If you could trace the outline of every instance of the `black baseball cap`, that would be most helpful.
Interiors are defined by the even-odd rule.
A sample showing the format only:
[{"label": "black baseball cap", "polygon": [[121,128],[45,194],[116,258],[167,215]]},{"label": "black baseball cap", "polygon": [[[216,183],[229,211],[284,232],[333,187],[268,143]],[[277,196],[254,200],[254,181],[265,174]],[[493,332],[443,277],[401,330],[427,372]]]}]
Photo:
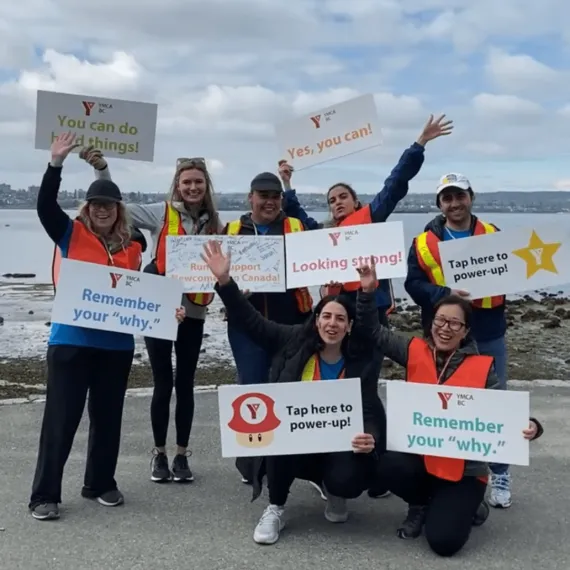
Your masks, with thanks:
[{"label": "black baseball cap", "polygon": [[268,172],[263,172],[254,177],[251,182],[250,189],[252,192],[255,191],[276,192],[283,193],[283,187],[281,181],[275,174]]},{"label": "black baseball cap", "polygon": [[86,196],[86,201],[102,201],[118,203],[122,201],[122,196],[119,187],[113,181],[104,179],[97,179],[89,187]]}]

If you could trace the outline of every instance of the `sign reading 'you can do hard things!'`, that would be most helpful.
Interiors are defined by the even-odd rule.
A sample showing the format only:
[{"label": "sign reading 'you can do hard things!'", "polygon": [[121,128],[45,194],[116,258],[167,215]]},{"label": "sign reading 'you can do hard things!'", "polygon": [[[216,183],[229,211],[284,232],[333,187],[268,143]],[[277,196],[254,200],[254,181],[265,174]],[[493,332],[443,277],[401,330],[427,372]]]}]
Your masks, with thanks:
[{"label": "sign reading 'you can do hard things!'", "polygon": [[366,150],[382,144],[380,124],[373,95],[367,94],[278,125],[275,129],[280,158],[285,159],[297,170]]},{"label": "sign reading 'you can do hard things!'", "polygon": [[312,287],[333,281],[343,283],[359,281],[357,268],[375,262],[378,279],[388,279],[405,277],[407,272],[403,222],[388,222],[384,223],[318,230],[285,235],[287,272],[287,288]]},{"label": "sign reading 'you can do hard things!'", "polygon": [[157,119],[157,104],[146,103],[45,91],[38,91],[37,100],[35,149],[49,150],[53,141],[63,132],[72,132],[77,135],[76,142],[82,146],[91,145],[100,150],[108,157],[153,162]]}]

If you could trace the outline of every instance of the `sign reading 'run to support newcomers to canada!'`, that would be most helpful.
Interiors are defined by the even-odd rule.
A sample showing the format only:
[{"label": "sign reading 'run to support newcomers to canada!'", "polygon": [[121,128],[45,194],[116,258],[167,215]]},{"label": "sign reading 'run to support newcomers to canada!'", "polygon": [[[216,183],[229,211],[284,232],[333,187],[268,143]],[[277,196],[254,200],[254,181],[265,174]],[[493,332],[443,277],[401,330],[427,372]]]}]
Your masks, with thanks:
[{"label": "sign reading 'run to support newcomers to canada!'", "polygon": [[359,276],[356,269],[374,260],[378,279],[389,279],[405,277],[407,272],[403,224],[399,221],[374,224],[322,229],[308,232],[293,233],[285,235],[287,272],[287,289],[322,285],[331,281],[343,283],[359,281]]},{"label": "sign reading 'run to support newcomers to canada!'", "polygon": [[373,95],[369,94],[352,99],[277,125],[275,129],[280,159],[286,159],[297,171],[328,161],[364,151],[382,144],[380,124]]},{"label": "sign reading 'run to support newcomers to canada!'", "polygon": [[72,132],[77,135],[76,142],[83,146],[92,145],[103,152],[105,156],[140,161],[153,162],[157,119],[157,104],[146,103],[45,91],[37,91],[37,102],[35,144],[36,149],[49,150],[56,137],[65,132]]},{"label": "sign reading 'run to support newcomers to canada!'", "polygon": [[441,259],[446,285],[453,289],[463,289],[469,292],[472,299],[516,293],[570,283],[570,226],[565,223],[549,223],[551,224],[527,228],[518,228],[466,238],[447,241],[439,244]]},{"label": "sign reading 'run to support newcomers to canada!'", "polygon": [[386,384],[387,412],[387,449],[413,454],[529,466],[529,441],[525,439],[522,432],[529,425],[529,392],[465,388],[391,381]]}]

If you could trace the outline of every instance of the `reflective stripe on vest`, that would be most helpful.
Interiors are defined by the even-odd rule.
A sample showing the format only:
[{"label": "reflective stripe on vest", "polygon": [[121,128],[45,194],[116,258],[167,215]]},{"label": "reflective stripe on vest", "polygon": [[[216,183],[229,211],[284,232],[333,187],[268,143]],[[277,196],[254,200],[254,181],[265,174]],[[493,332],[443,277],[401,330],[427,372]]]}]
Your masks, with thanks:
[{"label": "reflective stripe on vest", "polygon": [[[427,275],[431,283],[444,287],[446,285],[443,272],[439,250],[439,243],[442,241],[431,231],[427,231],[419,235],[416,239],[416,253],[418,261],[422,269]],[[505,296],[495,296],[473,300],[472,305],[477,308],[490,309],[498,307],[504,304],[505,300]],[[473,235],[482,235],[498,231],[490,224],[485,223],[478,220],[476,223]]]},{"label": "reflective stripe on vest", "polygon": [[[307,362],[303,370],[301,377],[301,381],[307,382],[308,381],[320,381],[322,378],[320,370],[320,360],[317,355],[313,355]],[[344,367],[337,379],[341,379],[345,377],[345,372]]]},{"label": "reflective stripe on vest", "polygon": [[[305,314],[312,311],[313,301],[308,288],[293,289],[296,300],[297,307],[301,314]],[[284,222],[283,228],[285,234],[290,233],[294,233],[304,231],[303,225],[299,219],[290,217],[286,217],[283,222]],[[242,225],[240,220],[235,220],[227,224],[227,235],[239,235]]]},{"label": "reflective stripe on vest", "polygon": [[[156,255],[156,264],[159,275],[165,275],[166,271],[166,240],[167,236],[178,235],[187,235],[182,223],[181,214],[168,202],[166,202],[165,209],[165,218],[163,226],[158,239]],[[213,302],[215,294],[209,293],[187,293],[186,296],[192,304],[199,306],[207,306]]]},{"label": "reflective stripe on vest", "polygon": [[[433,350],[424,339],[416,337],[410,343],[408,351],[408,360],[406,368],[406,382],[438,385],[438,374]],[[483,389],[485,388],[489,372],[493,364],[493,358],[489,356],[477,355],[468,355],[450,377],[442,383],[442,390],[447,386]],[[456,482],[463,478],[465,469],[465,461],[461,459],[438,457],[424,455],[424,462],[427,472],[438,478]],[[479,477],[483,482],[487,482],[487,477]]]},{"label": "reflective stripe on vest", "polygon": [[[92,232],[79,220],[73,220],[66,258],[81,261],[139,271],[142,263],[142,246],[139,242],[131,241],[127,246],[112,254],[108,250],[98,237]],[[52,262],[52,283],[55,290],[58,280],[62,256],[60,247],[55,245]]]}]

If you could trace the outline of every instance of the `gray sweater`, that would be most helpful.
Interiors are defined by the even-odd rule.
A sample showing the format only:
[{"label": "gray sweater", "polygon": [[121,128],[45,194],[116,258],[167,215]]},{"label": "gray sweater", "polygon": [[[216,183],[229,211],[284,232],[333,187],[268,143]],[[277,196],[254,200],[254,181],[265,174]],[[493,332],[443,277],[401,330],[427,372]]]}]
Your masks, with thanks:
[{"label": "gray sweater", "polygon": [[[165,202],[151,204],[127,204],[126,206],[132,225],[139,230],[147,230],[150,232],[152,241],[152,258],[155,258],[158,245],[158,240],[164,224],[165,218]],[[171,202],[172,206],[180,213],[183,226],[187,234],[191,235],[200,234],[205,235],[204,219],[194,218],[185,208],[183,202]],[[207,308],[192,304],[184,294],[182,300],[182,304],[185,308],[187,317],[204,320],[207,313]],[[106,179],[111,180],[111,174],[108,167],[103,170],[98,170],[94,169],[96,178]],[[218,232],[222,233],[223,227],[220,222]]]}]

